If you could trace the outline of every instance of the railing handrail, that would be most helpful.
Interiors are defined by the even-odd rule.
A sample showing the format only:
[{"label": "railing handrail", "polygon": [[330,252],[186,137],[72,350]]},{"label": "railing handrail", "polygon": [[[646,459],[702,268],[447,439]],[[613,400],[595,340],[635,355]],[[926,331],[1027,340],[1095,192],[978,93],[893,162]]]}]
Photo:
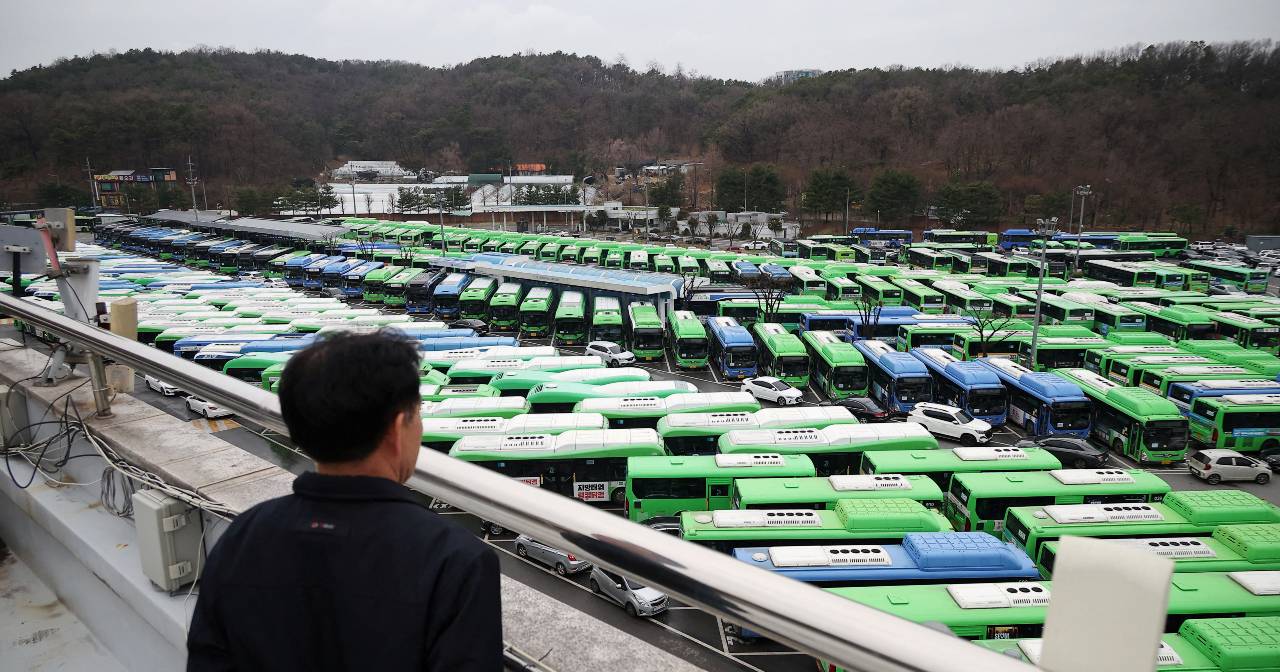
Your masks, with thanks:
[{"label": "railing handrail", "polygon": [[[1020,661],[973,645],[965,641],[755,567],[540,488],[529,487],[491,471],[432,450],[422,450],[409,487],[485,519],[581,555],[662,590],[688,604],[770,636],[787,645],[850,670],[919,672],[1024,671],[1032,669]],[[0,311],[119,363],[150,374],[226,408],[266,429],[287,435],[276,395],[228,376],[211,375],[208,368],[6,295],[0,295]]]}]

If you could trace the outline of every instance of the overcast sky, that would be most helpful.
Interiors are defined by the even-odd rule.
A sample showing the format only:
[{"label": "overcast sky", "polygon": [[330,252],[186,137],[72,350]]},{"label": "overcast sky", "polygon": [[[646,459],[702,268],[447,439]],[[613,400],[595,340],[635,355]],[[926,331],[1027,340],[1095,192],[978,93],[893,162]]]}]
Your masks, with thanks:
[{"label": "overcast sky", "polygon": [[7,29],[0,41],[0,73],[52,62],[59,57],[144,47],[180,51],[200,44],[250,50],[263,48],[332,59],[397,59],[435,66],[462,63],[481,56],[529,51],[590,53],[610,62],[622,55],[637,70],[656,60],[670,72],[677,64],[706,76],[756,80],[783,69],[814,68],[828,70],[892,65],[925,66],[959,64],[988,68],[1017,67],[1042,58],[1087,53],[1130,44],[1180,40],[1223,41],[1280,37],[1280,0],[1008,0],[901,0],[877,2],[780,0],[597,2],[546,0],[530,3],[489,0],[232,0],[158,3],[127,0],[4,0]]}]

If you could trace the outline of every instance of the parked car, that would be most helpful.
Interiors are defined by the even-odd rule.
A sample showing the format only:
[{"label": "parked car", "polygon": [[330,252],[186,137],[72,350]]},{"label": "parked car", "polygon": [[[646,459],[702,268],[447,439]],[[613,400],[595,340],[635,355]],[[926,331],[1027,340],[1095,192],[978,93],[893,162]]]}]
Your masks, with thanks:
[{"label": "parked car", "polygon": [[919,402],[908,414],[907,420],[921,424],[933,434],[957,440],[966,445],[984,444],[990,440],[993,430],[991,425],[985,421],[975,418],[960,408],[931,402]]},{"label": "parked car", "polygon": [[174,396],[181,393],[180,389],[148,374],[144,376],[145,385],[150,389],[157,393],[167,396]]},{"label": "parked car", "polygon": [[745,243],[742,247],[746,250],[764,250],[768,249],[768,241],[764,241],[756,240]]},{"label": "parked car", "polygon": [[1090,443],[1087,439],[1065,436],[1043,435],[1028,438],[1017,443],[1017,447],[1038,447],[1048,452],[1058,459],[1064,466],[1072,468],[1101,468],[1107,465],[1109,452]]},{"label": "parked car", "polygon": [[199,398],[195,396],[188,396],[185,401],[188,410],[207,419],[212,419],[228,417],[235,415],[232,411],[220,407],[208,401]]},{"label": "parked car", "polygon": [[1259,458],[1268,465],[1273,473],[1280,473],[1280,449],[1274,448],[1268,450],[1264,449],[1259,454]]},{"label": "parked car", "polygon": [[768,400],[783,406],[799,404],[803,397],[803,392],[799,389],[780,379],[769,376],[761,376],[753,378],[748,378],[742,381],[742,390],[749,393],[758,400]]},{"label": "parked car", "polygon": [[668,596],[659,591],[617,574],[595,566],[591,573],[589,582],[591,590],[595,593],[603,595],[621,605],[630,616],[653,616],[666,610],[668,605]]},{"label": "parked car", "polygon": [[535,540],[526,535],[522,534],[515,538],[515,546],[517,555],[522,558],[531,559],[554,569],[558,575],[564,576],[587,570],[592,567],[591,563],[577,558],[571,553],[557,549]]},{"label": "parked car", "polygon": [[483,321],[478,319],[459,319],[448,324],[448,328],[461,329],[470,329],[474,330],[477,336],[485,336],[488,332],[487,324]]},{"label": "parked car", "polygon": [[608,341],[592,341],[586,346],[585,354],[598,357],[609,367],[623,366],[635,363],[636,359],[633,353],[624,349],[616,343]]},{"label": "parked car", "polygon": [[892,420],[892,414],[885,410],[872,399],[865,397],[850,397],[831,402],[823,402],[823,405],[836,405],[845,407],[861,423],[871,423],[886,422]]},{"label": "parked car", "polygon": [[1227,449],[1207,449],[1194,452],[1187,457],[1186,462],[1191,473],[1211,484],[1215,484],[1225,481],[1253,481],[1260,484],[1264,484],[1270,481],[1270,466],[1266,463]]}]

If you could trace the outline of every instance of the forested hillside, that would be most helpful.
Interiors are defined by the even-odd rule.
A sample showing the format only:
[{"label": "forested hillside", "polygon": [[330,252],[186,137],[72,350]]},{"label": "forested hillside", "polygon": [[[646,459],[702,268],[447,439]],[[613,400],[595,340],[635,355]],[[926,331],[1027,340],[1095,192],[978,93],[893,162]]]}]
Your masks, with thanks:
[{"label": "forested hillside", "polygon": [[899,68],[838,71],[781,88],[632,68],[562,53],[485,58],[447,69],[396,62],[336,62],[295,55],[206,50],[172,53],[147,50],[72,59],[12,74],[0,82],[0,199],[29,200],[37,185],[57,177],[75,181],[87,156],[98,169],[179,166],[192,154],[215,195],[243,185],[269,186],[316,174],[339,159],[397,159],[407,166],[446,170],[490,170],[514,161],[544,161],[557,171],[584,173],[666,157],[703,160],[710,176],[728,167],[765,163],[777,166],[794,207],[814,169],[844,169],[863,190],[884,170],[903,171],[920,180],[922,206],[955,185],[994,184],[1006,222],[1062,210],[1071,185],[1092,183],[1099,225],[1263,230],[1280,228],[1280,49],[1269,43],[1177,43],[1036,63],[1016,71]]}]

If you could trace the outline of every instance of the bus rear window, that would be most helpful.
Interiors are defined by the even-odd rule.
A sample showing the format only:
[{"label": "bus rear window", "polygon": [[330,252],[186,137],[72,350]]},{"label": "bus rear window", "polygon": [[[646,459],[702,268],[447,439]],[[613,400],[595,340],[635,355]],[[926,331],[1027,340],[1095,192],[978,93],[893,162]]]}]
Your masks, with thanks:
[{"label": "bus rear window", "polygon": [[955,497],[960,504],[967,507],[969,496],[969,492],[963,484],[953,479],[949,491],[951,495]]},{"label": "bus rear window", "polygon": [[1217,410],[1214,408],[1204,400],[1200,399],[1193,404],[1191,413],[1213,420],[1216,416]]},{"label": "bus rear window", "polygon": [[1236,412],[1227,414],[1223,421],[1223,431],[1230,431],[1240,429],[1272,429],[1280,427],[1280,410],[1270,411]]},{"label": "bus rear window", "polygon": [[1007,510],[1012,507],[1025,506],[1047,506],[1055,503],[1055,498],[1051,496],[1042,496],[1038,497],[1003,497],[979,499],[975,507],[975,514],[979,520],[990,520],[1003,521]]}]

